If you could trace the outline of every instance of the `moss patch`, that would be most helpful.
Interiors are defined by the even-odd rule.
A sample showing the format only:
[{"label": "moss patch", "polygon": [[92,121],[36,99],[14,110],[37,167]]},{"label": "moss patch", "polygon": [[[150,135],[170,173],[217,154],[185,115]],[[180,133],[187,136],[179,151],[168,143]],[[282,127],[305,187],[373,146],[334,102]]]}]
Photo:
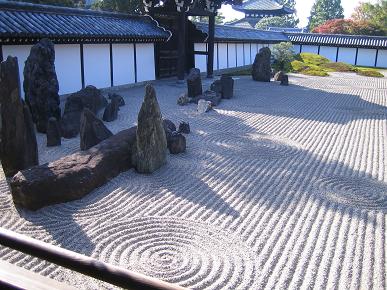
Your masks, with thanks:
[{"label": "moss patch", "polygon": [[374,77],[383,78],[384,76],[383,74],[378,71],[374,69],[360,68],[356,68],[356,71],[358,75],[370,77]]}]

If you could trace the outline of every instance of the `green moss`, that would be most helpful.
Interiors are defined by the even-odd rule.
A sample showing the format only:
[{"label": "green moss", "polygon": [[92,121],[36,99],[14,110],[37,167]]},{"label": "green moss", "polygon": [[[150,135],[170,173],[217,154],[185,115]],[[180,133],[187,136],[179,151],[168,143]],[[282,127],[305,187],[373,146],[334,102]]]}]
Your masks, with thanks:
[{"label": "green moss", "polygon": [[361,68],[357,68],[356,70],[358,75],[370,77],[374,77],[383,78],[384,76],[383,74],[378,71],[374,69]]},{"label": "green moss", "polygon": [[329,76],[328,72],[324,71],[326,70],[317,69],[317,70],[312,68],[308,68],[304,70],[301,73],[305,75],[316,76],[320,76],[322,77]]},{"label": "green moss", "polygon": [[225,75],[232,76],[241,76],[250,75],[252,74],[252,70],[251,68],[247,68],[249,69],[237,70],[231,72],[225,73]]},{"label": "green moss", "polygon": [[346,63],[340,62],[335,63],[331,62],[329,63],[325,63],[320,66],[326,70],[328,70],[338,72],[351,72],[355,71],[355,68],[353,66]]},{"label": "green moss", "polygon": [[303,53],[299,54],[299,60],[307,64],[315,65],[317,66],[331,62],[330,61],[330,60],[324,57],[317,54],[309,53]]},{"label": "green moss", "polygon": [[307,66],[304,62],[297,60],[295,60],[291,62],[292,71],[296,72],[300,72],[308,68],[308,64]]}]

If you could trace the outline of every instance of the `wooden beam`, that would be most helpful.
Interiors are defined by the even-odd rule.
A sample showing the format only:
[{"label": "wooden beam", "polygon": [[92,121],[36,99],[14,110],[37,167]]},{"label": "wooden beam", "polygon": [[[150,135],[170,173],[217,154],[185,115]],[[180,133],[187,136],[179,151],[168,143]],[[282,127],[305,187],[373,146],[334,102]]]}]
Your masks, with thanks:
[{"label": "wooden beam", "polygon": [[215,26],[215,14],[211,14],[213,15],[209,16],[209,20],[208,39],[208,53],[207,72],[207,76],[208,78],[212,78],[213,77],[213,73],[214,53],[214,46]]},{"label": "wooden beam", "polygon": [[0,228],[0,244],[24,253],[50,262],[67,268],[86,275],[112,284],[125,289],[173,290],[184,290],[184,288],[177,285],[168,283],[155,278],[149,277],[139,273],[115,266],[81,254],[49,244],[43,242],[2,228]]},{"label": "wooden beam", "polygon": [[185,13],[184,11],[179,13],[178,18],[179,27],[178,34],[178,55],[177,72],[178,80],[184,80],[185,75],[186,63],[186,11]]},{"label": "wooden beam", "polygon": [[81,71],[81,82],[82,88],[85,88],[85,84],[84,69],[84,54],[83,45],[81,42],[80,47],[80,59],[81,69],[80,67]]}]

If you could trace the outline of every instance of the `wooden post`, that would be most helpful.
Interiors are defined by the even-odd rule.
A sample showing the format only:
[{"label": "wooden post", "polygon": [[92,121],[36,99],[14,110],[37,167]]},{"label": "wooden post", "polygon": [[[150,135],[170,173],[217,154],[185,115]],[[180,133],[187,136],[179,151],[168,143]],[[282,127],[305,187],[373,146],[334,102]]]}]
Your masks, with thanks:
[{"label": "wooden post", "polygon": [[211,14],[209,17],[209,27],[208,32],[209,30],[208,37],[208,52],[207,71],[207,78],[212,78],[213,76],[214,53],[214,45],[215,25],[215,14]]},{"label": "wooden post", "polygon": [[184,80],[185,75],[186,57],[186,14],[184,10],[179,13],[178,18],[179,25],[178,42],[178,57],[177,72],[178,80]]}]

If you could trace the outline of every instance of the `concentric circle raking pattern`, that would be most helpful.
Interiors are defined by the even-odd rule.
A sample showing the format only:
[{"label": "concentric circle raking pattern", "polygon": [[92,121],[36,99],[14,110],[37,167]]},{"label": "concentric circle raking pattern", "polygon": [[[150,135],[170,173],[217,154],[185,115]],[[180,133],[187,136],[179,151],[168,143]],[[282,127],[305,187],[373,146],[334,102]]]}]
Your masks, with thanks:
[{"label": "concentric circle raking pattern", "polygon": [[317,193],[324,198],[337,203],[362,209],[387,211],[387,185],[374,181],[364,179],[333,176],[321,178],[317,182]]},{"label": "concentric circle raking pattern", "polygon": [[144,217],[120,222],[114,224],[108,223],[98,228],[95,232],[91,233],[91,238],[97,242],[97,247],[95,252],[96,258],[100,259],[171,282],[195,289],[210,289],[221,286],[225,289],[250,289],[255,273],[254,257],[252,252],[239,238],[223,230],[201,222],[165,217]]}]

